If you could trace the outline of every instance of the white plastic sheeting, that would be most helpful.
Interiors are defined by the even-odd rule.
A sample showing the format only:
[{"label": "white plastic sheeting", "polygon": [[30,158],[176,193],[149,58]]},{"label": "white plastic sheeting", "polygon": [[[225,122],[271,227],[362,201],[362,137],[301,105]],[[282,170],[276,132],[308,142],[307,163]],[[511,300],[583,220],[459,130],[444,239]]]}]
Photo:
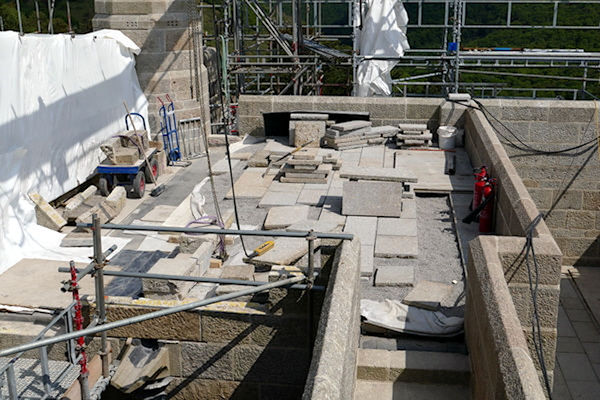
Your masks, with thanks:
[{"label": "white plastic sheeting", "polygon": [[424,336],[455,336],[463,331],[464,318],[447,316],[441,312],[437,311],[432,311],[406,305],[396,300],[391,300],[387,299],[381,302],[363,299],[360,304],[361,310],[361,316],[365,318],[367,323],[394,331]]},{"label": "white plastic sheeting", "polygon": [[[35,34],[20,36],[15,32],[0,32],[0,273],[24,257],[85,261],[92,251],[88,248],[74,249],[58,247],[64,235],[37,225],[33,204],[27,197],[28,192],[38,192],[47,200],[52,200],[86,180],[101,160],[100,143],[125,128],[123,100],[127,102],[132,111],[136,111],[147,117],[147,101],[137,81],[134,56],[141,50],[119,31],[104,30],[84,35],[43,35]],[[107,239],[102,243],[106,247],[118,240],[123,245],[123,239]]]},{"label": "white plastic sheeting", "polygon": [[[358,34],[356,39],[359,44],[358,48],[360,56],[388,57],[402,57],[405,50],[410,48],[406,34],[408,19],[408,15],[400,0],[363,0],[362,16],[355,17],[355,24],[359,25],[362,20],[362,30],[357,29]],[[388,60],[364,60],[358,63],[357,72],[357,89],[355,95],[364,97],[377,95],[388,96],[392,93],[391,85],[392,79],[390,73],[398,61]]]}]

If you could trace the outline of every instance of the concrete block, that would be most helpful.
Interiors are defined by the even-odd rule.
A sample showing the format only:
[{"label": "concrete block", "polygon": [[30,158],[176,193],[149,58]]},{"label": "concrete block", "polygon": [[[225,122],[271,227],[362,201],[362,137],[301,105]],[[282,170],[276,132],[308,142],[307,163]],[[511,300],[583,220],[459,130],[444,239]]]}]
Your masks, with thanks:
[{"label": "concrete block", "polygon": [[413,266],[380,266],[375,269],[374,286],[387,286],[408,287],[412,287],[415,279],[414,268]]},{"label": "concrete block", "polygon": [[350,182],[344,182],[343,191],[342,214],[346,215],[365,216],[379,216],[400,217],[402,208],[402,193],[403,189],[401,183],[379,182],[364,181],[358,182]]},{"label": "concrete block", "polygon": [[392,258],[418,258],[418,238],[414,236],[382,236],[378,235],[376,238],[375,249],[375,257]]},{"label": "concrete block", "polygon": [[252,258],[249,262],[256,265],[291,265],[303,256],[308,252],[308,247],[306,241],[298,238],[276,238],[274,248],[262,255]]},{"label": "concrete block", "polygon": [[274,207],[269,210],[264,223],[264,228],[268,230],[273,229],[282,229],[301,221],[308,219],[309,206],[304,205],[300,205],[298,206],[294,206]]},{"label": "concrete block", "polygon": [[445,283],[429,281],[421,281],[416,284],[414,288],[402,301],[404,304],[434,311],[439,309],[441,303],[452,291],[453,286]]},{"label": "concrete block", "polygon": [[393,168],[359,167],[343,166],[340,170],[340,177],[355,180],[383,181],[392,182],[417,182],[417,178],[412,171]]},{"label": "concrete block", "polygon": [[377,235],[384,236],[417,236],[417,222],[416,218],[412,219],[400,218],[378,218],[377,227]]},{"label": "concrete block", "polygon": [[368,245],[373,246],[375,243],[375,238],[377,231],[378,217],[350,216],[346,220],[344,231],[346,233],[351,233],[359,238],[361,245]]},{"label": "concrete block", "polygon": [[36,193],[29,193],[29,198],[34,202],[35,206],[36,218],[37,224],[48,228],[54,230],[59,231],[68,223],[50,204],[46,202],[40,194]]},{"label": "concrete block", "polygon": [[353,120],[355,121],[351,121],[340,123],[335,124],[331,126],[331,129],[336,130],[342,132],[346,132],[355,130],[363,128],[371,127],[372,125],[373,124],[369,121],[357,120]]}]

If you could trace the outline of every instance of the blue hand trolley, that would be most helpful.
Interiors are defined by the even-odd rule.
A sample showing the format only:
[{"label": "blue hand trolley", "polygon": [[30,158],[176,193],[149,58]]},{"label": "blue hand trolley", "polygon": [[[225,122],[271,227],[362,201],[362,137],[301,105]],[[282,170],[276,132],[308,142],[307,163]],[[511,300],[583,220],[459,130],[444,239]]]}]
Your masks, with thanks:
[{"label": "blue hand trolley", "polygon": [[[146,151],[146,157],[137,161],[131,165],[116,165],[108,164],[108,160],[106,160],[96,168],[96,172],[100,175],[99,182],[99,190],[103,196],[108,196],[115,186],[125,186],[129,197],[130,191],[133,198],[142,198],[145,192],[145,183],[152,183],[152,174],[156,180],[158,176],[158,161],[155,156],[157,148],[151,148]],[[146,128],[146,122],[142,115],[138,113],[130,113],[141,119],[145,130]],[[129,129],[129,125],[126,115],[125,119],[127,131]],[[146,158],[150,165],[146,165]]]},{"label": "blue hand trolley", "polygon": [[159,110],[159,116],[161,119],[160,123],[161,127],[160,131],[162,134],[164,147],[167,157],[167,161],[169,165],[173,165],[174,162],[181,160],[181,154],[177,126],[177,121],[174,108],[174,102],[167,93],[166,98],[169,103],[165,104],[160,97],[156,97],[162,105]]}]

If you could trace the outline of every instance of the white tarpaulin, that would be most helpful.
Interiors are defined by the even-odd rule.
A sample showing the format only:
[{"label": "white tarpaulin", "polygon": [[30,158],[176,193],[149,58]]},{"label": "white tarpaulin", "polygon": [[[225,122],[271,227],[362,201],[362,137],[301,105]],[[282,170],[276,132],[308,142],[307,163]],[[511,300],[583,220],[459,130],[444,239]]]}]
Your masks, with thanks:
[{"label": "white tarpaulin", "polygon": [[[355,19],[355,24],[362,24],[362,30],[357,30],[358,34],[357,40],[359,45],[358,49],[361,56],[400,57],[404,55],[404,51],[410,48],[406,34],[406,27],[408,23],[408,17],[401,0],[364,0],[363,5],[362,15]],[[377,95],[389,96],[392,92],[391,87],[392,79],[390,73],[398,61],[380,60],[363,60],[357,66],[357,91],[354,95],[363,97]]]},{"label": "white tarpaulin", "polygon": [[[20,36],[15,32],[0,32],[0,273],[24,257],[86,260],[92,250],[88,248],[80,249],[59,248],[59,243],[64,235],[36,225],[34,204],[27,197],[28,192],[38,192],[49,202],[86,180],[103,157],[98,145],[111,136],[125,129],[123,100],[127,102],[132,111],[136,111],[147,117],[147,101],[137,81],[134,56],[141,50],[119,31],[104,30],[84,35],[51,35],[31,34]],[[104,247],[111,244],[108,240],[103,240]]]},{"label": "white tarpaulin", "polygon": [[447,316],[439,311],[432,311],[406,305],[396,300],[391,300],[387,299],[381,302],[364,299],[360,301],[361,312],[361,316],[365,318],[367,323],[394,331],[424,336],[455,336],[463,331],[464,318]]}]

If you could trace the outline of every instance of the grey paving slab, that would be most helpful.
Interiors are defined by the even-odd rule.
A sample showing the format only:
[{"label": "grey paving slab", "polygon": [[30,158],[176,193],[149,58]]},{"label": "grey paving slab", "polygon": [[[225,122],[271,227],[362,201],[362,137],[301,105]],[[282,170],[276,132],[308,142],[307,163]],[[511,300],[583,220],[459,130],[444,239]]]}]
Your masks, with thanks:
[{"label": "grey paving slab", "polygon": [[300,193],[304,187],[305,185],[301,183],[284,183],[276,181],[273,181],[268,188],[269,193],[270,192],[295,192]]},{"label": "grey paving slab", "polygon": [[413,197],[413,199],[403,199],[402,204],[402,208],[401,217],[404,219],[416,219],[417,217],[417,212],[416,201]]},{"label": "grey paving slab", "polygon": [[329,116],[327,113],[293,113],[289,116],[291,120],[306,120],[310,121],[321,120],[325,121],[328,120]]},{"label": "grey paving slab", "polygon": [[372,126],[372,124],[370,121],[354,120],[356,121],[351,121],[340,123],[335,124],[331,126],[331,129],[343,132],[345,132]]},{"label": "grey paving slab", "polygon": [[295,206],[272,207],[267,214],[264,224],[264,228],[268,230],[273,229],[282,229],[301,221],[306,220],[308,217],[309,207],[305,205],[297,205]]},{"label": "grey paving slab", "polygon": [[412,171],[408,170],[409,169],[366,167],[352,167],[344,165],[340,170],[340,177],[358,180],[382,181],[395,182],[417,182],[417,178]]},{"label": "grey paving slab", "polygon": [[309,251],[305,240],[300,240],[297,238],[280,238],[275,239],[275,245],[271,250],[260,256],[252,258],[249,262],[256,265],[291,265],[303,256]]},{"label": "grey paving slab", "polygon": [[286,183],[297,183],[316,184],[325,184],[328,182],[327,178],[303,178],[289,177],[285,176],[287,177],[282,177],[281,176],[280,181]]},{"label": "grey paving slab", "polygon": [[414,272],[414,266],[391,266],[382,266],[376,267],[374,280],[375,286],[388,286],[409,287],[413,286],[415,273]]},{"label": "grey paving slab", "polygon": [[371,133],[376,133],[387,137],[396,135],[400,130],[398,127],[393,126],[389,125],[387,125],[383,126],[371,127],[370,130]]},{"label": "grey paving slab", "polygon": [[371,277],[374,271],[374,260],[373,256],[374,250],[374,245],[361,245],[360,268],[360,272],[361,276]]},{"label": "grey paving slab", "polygon": [[590,322],[579,322],[571,321],[573,328],[574,328],[578,338],[583,342],[591,342],[600,343],[600,335],[594,323]]},{"label": "grey paving slab", "polygon": [[378,218],[377,229],[377,235],[390,236],[418,236],[417,226],[417,222],[416,218],[412,219],[402,218]]},{"label": "grey paving slab", "polygon": [[303,204],[308,205],[319,206],[323,204],[327,195],[327,189],[305,189],[301,191],[297,201],[298,204]]},{"label": "grey paving slab", "polygon": [[271,154],[282,156],[294,150],[296,148],[294,147],[285,145],[274,140],[267,140],[267,143],[263,149],[265,151]]},{"label": "grey paving slab", "polygon": [[153,222],[165,222],[168,218],[174,211],[178,207],[166,205],[158,205],[141,218],[142,221]]},{"label": "grey paving slab", "polygon": [[430,281],[420,281],[415,286],[413,290],[404,298],[403,303],[408,305],[431,310],[435,310],[439,309],[441,303],[452,291],[453,286],[445,283]]},{"label": "grey paving slab", "polygon": [[403,189],[401,183],[393,182],[357,181],[348,181],[343,184],[343,201],[342,214],[346,215],[365,216],[376,216],[401,217],[401,211],[402,193]]},{"label": "grey paving slab", "polygon": [[569,389],[571,395],[573,399],[582,400],[597,400],[600,393],[600,383],[592,381],[567,381],[567,385]]},{"label": "grey paving slab", "polygon": [[254,278],[255,267],[252,265],[237,265],[235,266],[232,265],[228,266],[223,266],[221,273],[221,278],[225,279],[248,280],[253,280]]},{"label": "grey paving slab", "polygon": [[[227,173],[229,173],[229,166],[227,158],[224,158],[219,161],[212,166],[212,169],[213,175],[219,175]],[[231,165],[233,169],[237,164],[239,164],[240,160],[236,159],[231,159]]]},{"label": "grey paving slab", "polygon": [[301,222],[296,223],[290,226],[285,229],[287,231],[299,232],[313,230],[316,232],[333,232],[339,229],[338,228],[337,224],[331,222],[316,220],[306,220]]},{"label": "grey paving slab", "polygon": [[361,245],[369,245],[374,246],[375,242],[375,238],[377,230],[378,217],[372,217],[349,216],[346,220],[346,224],[344,228],[344,232],[351,233],[355,235],[359,238]]},{"label": "grey paving slab", "polygon": [[398,125],[399,129],[403,130],[404,131],[422,131],[427,130],[427,125],[425,124],[418,124],[402,123]]},{"label": "grey paving slab", "polygon": [[295,205],[299,194],[298,192],[267,192],[263,197],[259,203],[258,208],[266,208],[278,206],[290,206]]},{"label": "grey paving slab", "polygon": [[60,247],[89,247],[93,246],[93,240],[91,232],[79,231],[73,230],[75,231],[70,232],[61,240]]},{"label": "grey paving slab", "polygon": [[[261,198],[265,193],[272,182],[274,177],[273,175],[265,175],[266,168],[247,168],[238,179],[235,183],[236,198]],[[227,199],[232,199],[232,191],[230,190],[225,197]]]},{"label": "grey paving slab", "polygon": [[588,358],[585,354],[579,353],[557,353],[557,359],[564,377],[568,386],[570,381],[588,381],[597,382],[598,379],[595,374]]},{"label": "grey paving slab", "polygon": [[378,235],[376,238],[375,251],[375,256],[385,258],[418,258],[418,238],[413,236],[382,236]]},{"label": "grey paving slab", "polygon": [[[362,148],[361,157],[359,164],[360,167],[367,167],[380,168],[385,169],[383,167],[384,159],[385,147],[381,146],[371,146]],[[393,170],[392,168],[388,170]]]}]

